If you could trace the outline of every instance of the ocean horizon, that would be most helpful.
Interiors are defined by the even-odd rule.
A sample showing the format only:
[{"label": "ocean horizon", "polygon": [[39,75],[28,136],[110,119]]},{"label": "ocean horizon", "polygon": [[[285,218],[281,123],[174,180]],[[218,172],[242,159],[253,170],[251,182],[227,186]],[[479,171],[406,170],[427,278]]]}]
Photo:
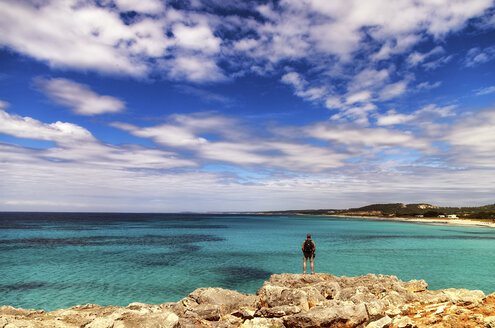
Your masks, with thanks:
[{"label": "ocean horizon", "polygon": [[491,228],[436,226],[351,218],[291,215],[281,215],[173,213],[91,213],[2,212],[0,216],[0,286],[1,304],[49,311],[88,303],[123,306],[136,302],[156,304],[178,301],[199,287],[219,287],[237,290],[244,293],[255,293],[273,273],[302,273],[301,245],[307,233],[311,233],[316,244],[315,271],[341,276],[355,276],[371,274],[396,275],[400,280],[424,279],[432,290],[451,288],[479,289],[487,294],[495,291],[495,279],[491,273],[495,257],[495,231]]}]

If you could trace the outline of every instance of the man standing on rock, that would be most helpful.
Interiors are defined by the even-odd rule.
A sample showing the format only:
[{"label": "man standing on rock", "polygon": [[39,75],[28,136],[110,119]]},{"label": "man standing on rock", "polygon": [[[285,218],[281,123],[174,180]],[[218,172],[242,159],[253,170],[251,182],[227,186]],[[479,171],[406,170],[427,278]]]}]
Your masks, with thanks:
[{"label": "man standing on rock", "polygon": [[307,239],[303,242],[302,247],[303,254],[304,256],[303,267],[303,271],[304,275],[306,273],[307,259],[311,260],[310,261],[311,269],[311,274],[314,274],[314,263],[315,251],[316,249],[315,244],[311,239],[311,234],[307,234]]}]

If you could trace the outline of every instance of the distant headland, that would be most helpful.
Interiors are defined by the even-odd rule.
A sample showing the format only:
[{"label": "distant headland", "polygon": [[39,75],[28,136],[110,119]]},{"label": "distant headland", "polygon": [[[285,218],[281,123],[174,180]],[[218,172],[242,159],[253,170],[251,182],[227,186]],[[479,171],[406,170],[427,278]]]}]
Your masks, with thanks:
[{"label": "distant headland", "polygon": [[298,210],[276,211],[259,212],[256,214],[273,215],[319,215],[349,217],[366,218],[382,220],[391,220],[395,221],[419,223],[441,224],[487,226],[495,227],[495,204],[473,207],[441,207],[423,203],[412,204],[394,203],[386,204],[373,204],[357,208],[341,209],[316,209]]}]

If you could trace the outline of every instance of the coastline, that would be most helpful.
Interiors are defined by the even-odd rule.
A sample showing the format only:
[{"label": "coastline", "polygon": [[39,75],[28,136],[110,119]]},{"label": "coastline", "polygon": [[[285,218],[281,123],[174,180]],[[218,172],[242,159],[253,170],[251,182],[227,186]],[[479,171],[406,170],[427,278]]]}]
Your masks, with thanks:
[{"label": "coastline", "polygon": [[431,225],[445,225],[449,226],[472,227],[482,227],[495,228],[495,222],[484,221],[480,220],[468,219],[457,219],[435,218],[416,218],[394,217],[365,216],[351,215],[335,215],[335,217],[353,218],[362,219],[366,219],[383,221],[396,222]]},{"label": "coastline", "polygon": [[180,301],[158,304],[132,303],[125,307],[88,304],[47,312],[43,310],[29,310],[7,306],[0,306],[0,327],[66,328],[93,327],[112,327],[116,328],[137,327],[159,327],[182,328],[196,327],[217,328],[237,327],[246,328],[264,327],[317,328],[322,327],[375,328],[384,327],[395,328],[414,327],[419,328],[440,327],[495,327],[495,293],[486,295],[481,290],[456,289],[428,290],[428,283],[423,280],[402,281],[395,276],[369,274],[355,277],[337,276],[323,273],[309,274],[293,274],[283,273],[272,275],[255,294],[244,294],[237,291],[211,287],[197,289]]}]

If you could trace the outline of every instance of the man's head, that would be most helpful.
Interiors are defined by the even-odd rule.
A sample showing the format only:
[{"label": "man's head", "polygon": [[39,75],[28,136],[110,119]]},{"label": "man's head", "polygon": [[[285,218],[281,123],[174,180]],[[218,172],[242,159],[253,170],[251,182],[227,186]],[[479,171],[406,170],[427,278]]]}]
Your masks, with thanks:
[{"label": "man's head", "polygon": [[308,233],[307,235],[307,239],[311,239],[311,234]]}]

